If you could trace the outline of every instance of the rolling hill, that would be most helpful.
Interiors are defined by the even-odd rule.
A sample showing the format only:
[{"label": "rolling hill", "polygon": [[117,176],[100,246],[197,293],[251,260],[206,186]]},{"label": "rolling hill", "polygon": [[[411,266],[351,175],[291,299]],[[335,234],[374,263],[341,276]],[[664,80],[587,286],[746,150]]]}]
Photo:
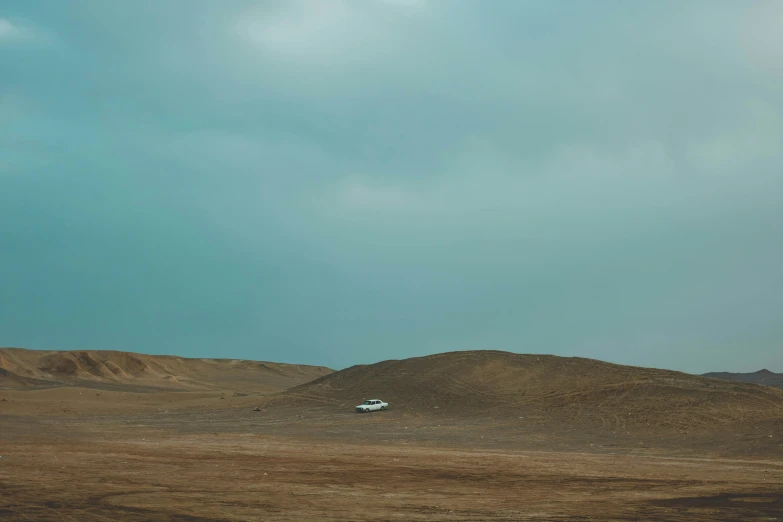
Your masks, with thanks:
[{"label": "rolling hill", "polygon": [[40,351],[17,348],[0,348],[0,388],[11,389],[30,389],[65,386],[76,386],[113,389],[186,390],[190,391],[211,390],[232,390],[253,393],[271,393],[304,383],[333,372],[326,367],[227,359],[192,359],[174,356],[152,355],[114,351]]},{"label": "rolling hill", "polygon": [[733,381],[760,384],[783,389],[783,373],[775,373],[765,369],[756,372],[748,373],[713,372],[701,375],[704,377]]},{"label": "rolling hill", "polygon": [[276,400],[314,407],[344,408],[370,398],[379,398],[389,402],[393,409],[411,413],[493,419],[524,419],[528,422],[552,422],[562,425],[608,427],[626,430],[709,430],[756,423],[783,425],[783,391],[753,384],[723,381],[672,371],[624,366],[583,358],[570,358],[545,355],[526,355],[495,351],[466,351],[354,366],[282,392]]}]

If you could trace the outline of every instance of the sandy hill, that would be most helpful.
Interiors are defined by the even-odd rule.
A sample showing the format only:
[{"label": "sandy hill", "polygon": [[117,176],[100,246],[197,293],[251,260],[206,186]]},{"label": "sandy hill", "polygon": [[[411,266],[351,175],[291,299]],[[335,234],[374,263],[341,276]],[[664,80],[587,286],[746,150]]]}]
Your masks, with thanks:
[{"label": "sandy hill", "polygon": [[158,390],[231,390],[255,393],[268,393],[278,391],[304,383],[333,372],[324,367],[226,359],[192,359],[174,356],[152,355],[114,351],[41,351],[16,348],[0,348],[0,389],[30,389],[63,386],[77,386],[107,389],[123,389],[128,388]]},{"label": "sandy hill", "polygon": [[705,377],[726,380],[759,384],[776,387],[783,389],[783,373],[775,373],[765,369],[759,371],[750,373],[713,372],[702,375]]},{"label": "sandy hill", "polygon": [[758,385],[717,380],[672,371],[624,366],[588,359],[538,355],[525,355],[494,351],[469,351],[448,353],[351,367],[283,392],[277,400],[328,407],[349,407],[369,398],[378,398],[389,402],[394,409],[417,414],[435,414],[494,419],[507,418],[575,425],[590,425],[628,429],[709,429],[755,423],[783,425],[783,391]]}]

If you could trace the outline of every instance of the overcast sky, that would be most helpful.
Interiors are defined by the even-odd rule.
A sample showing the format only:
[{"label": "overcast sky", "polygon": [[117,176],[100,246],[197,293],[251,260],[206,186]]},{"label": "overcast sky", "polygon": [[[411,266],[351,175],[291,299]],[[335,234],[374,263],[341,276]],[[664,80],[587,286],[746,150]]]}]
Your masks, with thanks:
[{"label": "overcast sky", "polygon": [[201,357],[227,357],[344,366],[453,350],[491,349],[585,357],[687,371],[783,369],[783,1],[324,0],[212,1],[4,0],[0,5],[0,345],[47,349],[111,349]]}]

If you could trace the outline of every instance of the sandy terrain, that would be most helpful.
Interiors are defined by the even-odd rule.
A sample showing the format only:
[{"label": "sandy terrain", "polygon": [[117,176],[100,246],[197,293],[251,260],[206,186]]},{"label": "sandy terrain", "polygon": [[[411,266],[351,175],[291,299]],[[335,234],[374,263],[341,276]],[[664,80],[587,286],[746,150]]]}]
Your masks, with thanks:
[{"label": "sandy terrain", "polygon": [[[783,520],[783,392],[774,388],[700,378],[672,372],[619,367],[595,361],[473,352],[355,367],[278,394],[248,394],[230,389],[132,392],[91,386],[0,391],[0,520],[336,520]],[[375,393],[393,404],[390,412],[354,414],[350,406]],[[384,389],[396,381],[403,389]],[[666,423],[663,408],[671,409]]]}]

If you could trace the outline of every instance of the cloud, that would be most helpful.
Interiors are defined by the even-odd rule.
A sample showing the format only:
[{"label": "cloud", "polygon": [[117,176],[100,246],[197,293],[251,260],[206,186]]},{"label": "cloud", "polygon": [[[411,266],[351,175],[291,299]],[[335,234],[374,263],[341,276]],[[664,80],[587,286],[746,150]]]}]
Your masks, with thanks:
[{"label": "cloud", "polygon": [[413,7],[419,8],[424,6],[427,2],[427,0],[375,0],[383,4],[395,6],[402,7],[406,8]]},{"label": "cloud", "polygon": [[772,160],[783,161],[783,150],[780,145],[783,141],[783,107],[757,99],[751,99],[742,105],[738,115],[724,127],[705,131],[704,135],[693,141],[687,150],[695,167],[707,170],[714,173],[731,172],[750,167],[759,162],[768,162]]},{"label": "cloud", "polygon": [[783,37],[783,3],[779,2],[770,1],[751,4],[741,17],[737,38],[754,66],[759,70],[769,73],[776,74],[778,78],[783,79]]},{"label": "cloud", "polygon": [[268,57],[309,61],[320,61],[327,60],[340,63],[357,63],[375,56],[384,49],[388,52],[400,43],[400,33],[408,15],[415,10],[421,12],[422,0],[374,0],[366,2],[359,2],[348,0],[288,0],[269,4],[244,12],[235,23],[234,31],[247,41],[253,44]]},{"label": "cloud", "polygon": [[13,39],[22,37],[23,33],[19,28],[6,19],[0,17],[0,41]]},{"label": "cloud", "polygon": [[35,103],[18,92],[9,90],[4,92],[0,90],[0,175],[16,174],[49,165],[53,160],[50,144],[40,137],[36,124],[41,121],[41,114]]},{"label": "cloud", "polygon": [[332,51],[353,24],[352,17],[356,15],[344,1],[320,2],[309,2],[297,0],[292,2],[287,2],[274,10],[252,12],[243,16],[243,20],[239,23],[240,33],[250,41],[259,45],[264,51],[286,55],[301,56]]},{"label": "cloud", "polygon": [[334,188],[327,188],[322,195],[321,206],[327,213],[405,216],[426,216],[446,219],[445,226],[453,219],[502,213],[509,220],[525,219],[533,213],[558,214],[566,216],[613,212],[630,209],[657,208],[660,203],[654,196],[662,196],[677,183],[677,166],[664,144],[657,142],[640,142],[618,151],[610,151],[583,144],[574,144],[558,147],[542,162],[521,161],[488,143],[468,139],[444,165],[438,175],[422,178],[392,180],[387,176],[342,179]]},{"label": "cloud", "polygon": [[[779,235],[783,194],[781,52],[778,3],[713,1],[626,3],[618,2],[347,0],[138,1],[130,4],[80,0],[77,6],[16,0],[15,17],[0,27],[4,43],[44,27],[64,43],[56,52],[4,53],[0,65],[4,96],[0,101],[0,171],[25,174],[5,177],[0,197],[0,221],[27,223],[17,234],[16,291],[7,293],[22,320],[6,319],[9,339],[26,345],[24,321],[63,321],[62,330],[46,330],[39,344],[80,345],[80,341],[149,345],[148,331],[156,331],[158,347],[186,345],[208,353],[208,341],[229,332],[231,345],[253,357],[258,346],[285,346],[285,355],[308,351],[336,366],[354,362],[347,350],[372,360],[410,355],[438,347],[538,349],[562,353],[591,345],[642,346],[647,338],[670,336],[673,353],[703,335],[705,349],[673,354],[681,368],[698,367],[716,342],[752,330],[778,343],[781,277]],[[138,326],[119,313],[116,320],[134,330],[96,332],[90,319],[107,287],[102,281],[126,281],[130,294],[191,317],[232,317],[228,323],[173,321]],[[182,275],[193,262],[192,281],[170,292],[171,265]],[[76,293],[86,296],[65,320],[57,301]],[[650,355],[617,350],[606,357],[647,365]],[[52,255],[52,239],[75,250]],[[176,331],[186,331],[199,341],[189,345]],[[129,261],[134,255],[148,258],[148,266]],[[136,279],[126,277],[127,269],[140,266]],[[40,301],[53,305],[42,314]]]},{"label": "cloud", "polygon": [[374,185],[358,180],[345,180],[337,188],[334,194],[327,196],[333,199],[334,205],[339,209],[357,210],[369,212],[382,211],[403,211],[410,210],[419,205],[419,201],[413,200],[416,196],[399,187],[391,185]]},{"label": "cloud", "polygon": [[49,43],[52,38],[51,34],[37,27],[26,24],[21,24],[17,22],[12,22],[6,18],[0,17],[0,45],[4,43],[29,43],[33,42],[38,43]]}]

